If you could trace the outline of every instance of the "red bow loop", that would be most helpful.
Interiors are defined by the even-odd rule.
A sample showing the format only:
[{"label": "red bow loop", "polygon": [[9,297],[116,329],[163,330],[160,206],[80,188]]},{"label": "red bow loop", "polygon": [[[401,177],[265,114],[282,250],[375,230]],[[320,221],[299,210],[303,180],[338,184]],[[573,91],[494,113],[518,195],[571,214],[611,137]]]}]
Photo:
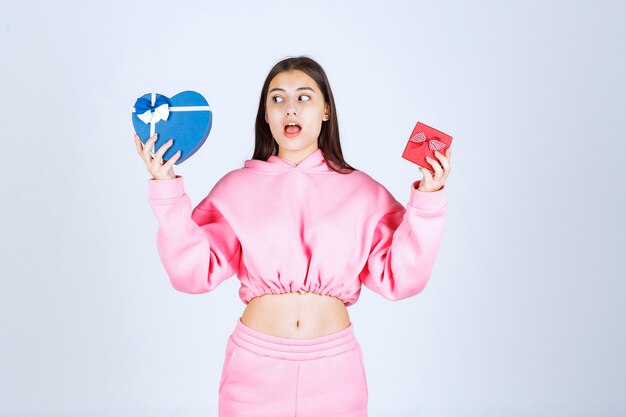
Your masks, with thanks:
[{"label": "red bow loop", "polygon": [[428,148],[433,151],[437,150],[438,151],[446,147],[445,143],[439,141],[437,137],[434,137],[428,140],[424,132],[418,132],[408,140],[412,142],[420,144],[423,143],[428,142]]}]

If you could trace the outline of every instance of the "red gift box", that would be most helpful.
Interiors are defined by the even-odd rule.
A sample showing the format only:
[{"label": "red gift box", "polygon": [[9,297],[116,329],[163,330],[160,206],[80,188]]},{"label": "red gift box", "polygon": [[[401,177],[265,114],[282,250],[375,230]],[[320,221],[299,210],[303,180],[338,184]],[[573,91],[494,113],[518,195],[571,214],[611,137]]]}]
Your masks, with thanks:
[{"label": "red gift box", "polygon": [[440,161],[433,152],[436,150],[445,156],[445,151],[451,145],[452,137],[442,132],[418,121],[403,152],[402,157],[418,165],[426,168],[434,172],[432,165],[426,159],[427,155],[435,161]]}]

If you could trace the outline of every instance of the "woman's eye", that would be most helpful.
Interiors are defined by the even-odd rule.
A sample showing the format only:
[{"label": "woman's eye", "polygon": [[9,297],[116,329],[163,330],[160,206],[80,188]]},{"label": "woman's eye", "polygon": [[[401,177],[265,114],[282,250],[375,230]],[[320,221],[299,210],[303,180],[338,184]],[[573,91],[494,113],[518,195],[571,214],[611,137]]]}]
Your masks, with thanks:
[{"label": "woman's eye", "polygon": [[[283,101],[283,98],[279,96],[274,96],[273,98],[272,96],[272,101],[276,103],[279,103]],[[306,95],[301,95],[300,94],[299,99],[304,98],[306,99],[302,100],[300,101],[308,101],[311,99],[310,96]]]}]

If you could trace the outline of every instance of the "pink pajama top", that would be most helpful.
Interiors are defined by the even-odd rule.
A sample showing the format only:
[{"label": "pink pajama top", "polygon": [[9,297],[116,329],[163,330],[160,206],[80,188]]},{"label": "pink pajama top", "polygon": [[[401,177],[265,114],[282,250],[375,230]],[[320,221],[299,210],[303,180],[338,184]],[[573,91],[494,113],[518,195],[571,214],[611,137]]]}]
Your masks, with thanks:
[{"label": "pink pajama top", "polygon": [[255,296],[302,291],[338,297],[347,307],[359,299],[362,284],[389,300],[400,300],[420,293],[429,279],[443,235],[447,209],[444,187],[436,192],[423,192],[416,189],[419,181],[412,183],[406,209],[386,188],[362,171],[341,174],[331,170],[326,164],[321,150],[317,149],[298,164],[274,155],[266,161],[252,159],[245,162],[243,167],[229,172],[220,179],[208,194],[193,210],[181,176],[165,180],[148,179],[149,202],[158,222],[157,247],[160,258],[174,288],[185,293],[207,293],[236,273],[241,283],[238,295],[245,305]]}]

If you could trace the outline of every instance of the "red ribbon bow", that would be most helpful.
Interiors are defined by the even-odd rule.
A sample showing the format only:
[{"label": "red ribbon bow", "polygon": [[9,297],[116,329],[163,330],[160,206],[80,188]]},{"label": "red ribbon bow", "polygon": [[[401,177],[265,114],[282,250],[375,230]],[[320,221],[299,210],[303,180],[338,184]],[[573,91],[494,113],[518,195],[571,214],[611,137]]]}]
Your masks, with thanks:
[{"label": "red ribbon bow", "polygon": [[408,140],[419,144],[421,143],[428,142],[428,148],[433,151],[437,150],[438,151],[446,147],[446,144],[440,141],[435,137],[431,138],[432,139],[427,139],[424,132],[418,132]]}]

